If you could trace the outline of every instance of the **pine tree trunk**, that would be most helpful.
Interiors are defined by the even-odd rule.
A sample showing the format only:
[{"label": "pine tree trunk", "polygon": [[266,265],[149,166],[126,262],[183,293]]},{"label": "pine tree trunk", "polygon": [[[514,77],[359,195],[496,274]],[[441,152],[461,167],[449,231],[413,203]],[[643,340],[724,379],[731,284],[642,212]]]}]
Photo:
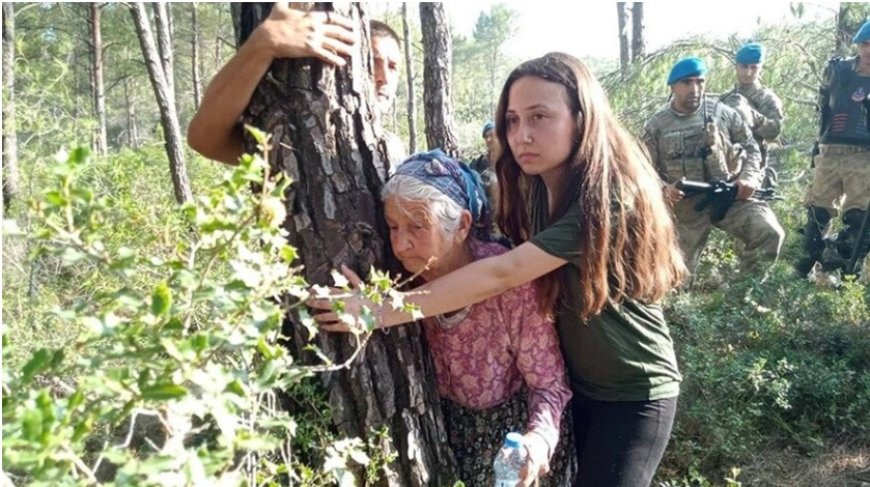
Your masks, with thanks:
[{"label": "pine tree trunk", "polygon": [[191,41],[191,61],[194,109],[198,109],[201,99],[201,85],[199,43],[199,30],[197,8],[197,2],[191,2],[191,28],[192,32]]},{"label": "pine tree trunk", "polygon": [[630,47],[628,25],[629,14],[626,2],[616,2],[617,9],[619,34],[620,52],[620,68],[623,73],[627,71],[630,60]]},{"label": "pine tree trunk", "polygon": [[[273,134],[270,164],[274,171],[281,171],[296,181],[287,191],[287,222],[290,243],[298,248],[308,283],[331,284],[330,271],[344,263],[364,275],[372,265],[383,269],[389,243],[379,196],[386,173],[386,144],[376,138],[371,82],[372,62],[367,18],[361,4],[337,6],[339,14],[355,20],[360,27],[362,56],[355,56],[345,68],[335,68],[313,59],[277,60],[256,91],[243,120]],[[453,485],[452,455],[447,446],[434,378],[434,371],[418,324],[374,332],[361,357],[349,369],[323,375],[323,384],[330,401],[335,425],[341,435],[364,438],[375,428],[389,426],[389,441],[381,444],[385,452],[397,454],[390,476],[379,480],[378,485],[398,486]],[[271,4],[245,4],[234,10],[234,21],[240,42],[244,42],[255,26],[268,15]],[[317,338],[320,349],[338,363],[353,353],[355,341],[343,334],[324,334]],[[307,334],[294,317],[288,316],[285,330],[298,354]],[[249,140],[246,150],[254,151],[253,143]]]},{"label": "pine tree trunk", "polygon": [[94,110],[98,124],[96,131],[96,150],[99,155],[104,156],[108,154],[105,100],[105,91],[104,87],[101,24],[101,15],[102,5],[98,3],[89,4],[90,14],[91,42],[89,47],[92,66],[92,89]]},{"label": "pine tree trunk", "polygon": [[173,92],[168,83],[162,62],[155,43],[146,9],[142,1],[129,4],[143,56],[158,104],[165,141],[165,146],[169,161],[174,193],[177,202],[181,204],[191,200],[192,196],[189,180],[186,169],[180,127],[175,107]]},{"label": "pine tree trunk", "polygon": [[454,127],[451,86],[452,66],[452,44],[449,26],[443,4],[432,2],[421,2],[420,7],[420,17],[422,30],[424,53],[424,101],[427,144],[429,149],[441,148],[444,152],[453,157],[459,157],[458,138]]},{"label": "pine tree trunk", "polygon": [[15,50],[14,15],[14,5],[10,2],[4,2],[2,6],[3,80],[2,131],[2,167],[2,194],[4,210],[8,209],[10,202],[19,196],[19,182],[17,148],[17,131],[15,110],[14,71]]},{"label": "pine tree trunk", "polygon": [[126,127],[127,143],[128,147],[135,149],[138,148],[139,143],[138,138],[138,132],[136,118],[135,105],[130,95],[129,82],[129,78],[125,78],[123,82],[125,104],[126,110]]},{"label": "pine tree trunk", "polygon": [[842,55],[845,52],[851,38],[848,31],[848,17],[849,7],[848,2],[840,2],[837,17],[837,27],[835,43],[835,52]]},{"label": "pine tree trunk", "polygon": [[409,153],[413,154],[417,152],[416,141],[417,134],[416,121],[416,96],[414,88],[414,77],[413,54],[412,50],[413,46],[410,35],[409,20],[407,8],[407,3],[402,3],[402,15],[404,42],[406,72],[408,89],[407,114],[409,133]]},{"label": "pine tree trunk", "polygon": [[160,61],[165,78],[167,87],[171,95],[172,104],[177,107],[175,95],[174,74],[172,43],[172,32],[169,6],[163,2],[152,3],[154,9],[158,49]]},{"label": "pine tree trunk", "polygon": [[645,33],[644,6],[643,2],[633,2],[632,9],[632,63],[641,60],[645,57],[646,44]]}]

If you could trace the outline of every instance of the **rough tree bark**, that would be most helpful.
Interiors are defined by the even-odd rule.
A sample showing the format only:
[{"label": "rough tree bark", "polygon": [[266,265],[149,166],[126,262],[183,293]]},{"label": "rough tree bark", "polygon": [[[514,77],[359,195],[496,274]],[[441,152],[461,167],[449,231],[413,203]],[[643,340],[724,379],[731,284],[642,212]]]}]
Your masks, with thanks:
[{"label": "rough tree bark", "polygon": [[91,37],[89,46],[92,69],[92,95],[94,110],[98,124],[96,131],[96,150],[99,155],[104,156],[108,154],[104,81],[103,70],[103,50],[101,22],[102,4],[98,3],[89,3]]},{"label": "rough tree bark", "polygon": [[[274,171],[282,171],[296,182],[287,190],[287,219],[285,223],[290,243],[297,247],[309,283],[331,284],[330,271],[345,263],[363,275],[372,266],[383,268],[388,242],[379,195],[386,173],[386,144],[378,140],[373,109],[372,66],[367,18],[361,4],[336,4],[337,12],[359,22],[362,53],[343,68],[330,67],[315,59],[277,60],[258,87],[243,119],[273,135],[270,163]],[[389,473],[377,485],[400,486],[453,485],[452,453],[447,448],[438,396],[434,384],[434,371],[418,324],[374,332],[362,356],[347,370],[323,375],[323,385],[329,398],[336,427],[342,435],[365,438],[373,428],[389,425],[389,441],[380,446],[399,455]],[[268,15],[271,4],[244,4],[232,11],[240,42],[244,42],[255,26]],[[351,355],[355,345],[347,335],[325,334],[318,338],[321,350],[338,362]],[[299,351],[307,334],[292,316],[287,318],[285,333],[293,338],[291,346]],[[249,140],[247,150],[254,150],[253,142]]]},{"label": "rough tree bark", "polygon": [[407,7],[407,3],[402,3],[402,17],[405,55],[406,75],[408,89],[407,114],[409,133],[409,153],[413,154],[417,152],[416,141],[417,132],[416,123],[416,103],[414,87],[414,77],[413,54],[412,50],[413,46],[410,35],[409,20]]},{"label": "rough tree bark", "polygon": [[3,2],[2,9],[3,90],[2,119],[2,158],[2,194],[4,210],[8,209],[9,203],[19,195],[19,182],[17,148],[17,129],[15,116],[14,73],[15,46],[14,41],[14,5],[10,2]]},{"label": "rough tree bark", "polygon": [[645,57],[646,51],[645,25],[644,16],[644,6],[643,2],[633,2],[631,14],[632,14],[632,52],[631,61],[635,62]]},{"label": "rough tree bark", "polygon": [[197,8],[197,2],[192,2],[191,5],[191,60],[192,76],[191,74],[193,88],[194,106],[195,111],[199,107],[202,95],[201,90],[201,86],[199,42],[199,30]]},{"label": "rough tree bark", "polygon": [[142,52],[159,108],[166,149],[170,166],[170,173],[173,185],[174,195],[178,203],[184,203],[192,199],[192,195],[184,158],[181,133],[174,101],[173,91],[170,87],[156,46],[145,6],[142,2],[134,2],[129,5]]},{"label": "rough tree bark", "polygon": [[447,17],[443,4],[434,2],[420,2],[420,15],[424,52],[424,106],[427,143],[429,149],[441,148],[444,152],[453,157],[459,157],[459,146],[453,119],[452,94],[451,82],[452,76],[452,42]]},{"label": "rough tree bark", "polygon": [[616,2],[617,11],[619,36],[620,52],[620,69],[624,74],[628,68],[630,58],[629,23],[629,12],[626,2]]}]

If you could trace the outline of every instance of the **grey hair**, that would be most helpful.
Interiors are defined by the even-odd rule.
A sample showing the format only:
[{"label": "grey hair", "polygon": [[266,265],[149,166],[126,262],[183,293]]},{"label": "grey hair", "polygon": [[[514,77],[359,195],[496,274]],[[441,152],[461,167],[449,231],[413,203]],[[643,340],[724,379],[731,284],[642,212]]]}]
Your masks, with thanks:
[{"label": "grey hair", "polygon": [[423,203],[427,205],[431,214],[446,237],[453,237],[459,229],[463,208],[451,198],[434,187],[412,176],[399,174],[391,177],[382,189],[382,200],[392,197],[407,201]]}]

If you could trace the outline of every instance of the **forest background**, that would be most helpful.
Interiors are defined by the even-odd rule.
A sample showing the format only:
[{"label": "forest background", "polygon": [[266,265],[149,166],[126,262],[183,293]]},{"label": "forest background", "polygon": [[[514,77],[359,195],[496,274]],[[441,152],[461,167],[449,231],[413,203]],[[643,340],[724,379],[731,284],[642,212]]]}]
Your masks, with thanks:
[{"label": "forest background", "polygon": [[[232,7],[227,3],[123,4],[3,3],[3,472],[12,484],[78,485],[113,480],[120,485],[224,483],[323,485],[364,478],[373,484],[389,477],[396,461],[381,444],[387,433],[381,430],[356,440],[340,438],[331,426],[329,403],[316,383],[323,366],[306,366],[274,341],[285,309],[269,297],[282,292],[299,297],[305,287],[300,275],[284,273],[295,256],[276,222],[283,220],[282,183],[264,180],[262,158],[248,158],[236,169],[199,158],[181,140],[209,79],[232,55],[236,45]],[[674,435],[656,481],[659,485],[863,485],[870,481],[870,298],[866,284],[848,281],[837,290],[793,277],[790,265],[799,255],[803,192],[812,178],[809,155],[817,128],[815,97],[823,67],[832,54],[851,54],[850,37],[870,14],[870,4],[834,4],[829,15],[808,16],[806,4],[791,3],[787,22],[766,23],[759,18],[752,32],[684,37],[650,52],[645,46],[643,6],[613,3],[621,56],[584,58],[603,82],[622,121],[635,132],[667,100],[666,74],[675,60],[689,54],[704,56],[711,68],[709,92],[725,92],[733,83],[733,53],[745,40],[759,40],[770,50],[762,80],[785,101],[786,123],[774,158],[784,199],[773,206],[789,236],[768,282],[734,278],[737,258],[729,240],[716,236],[705,254],[694,292],[672,296],[665,302],[685,380]],[[452,33],[452,98],[460,151],[469,160],[484,151],[479,129],[492,116],[494,100],[508,71],[520,61],[505,48],[527,24],[510,4],[495,3],[477,14],[470,33]],[[385,20],[401,34],[407,21],[413,81],[402,85],[385,125],[418,150],[426,147],[423,101],[423,42],[416,7],[373,4],[368,14]],[[156,61],[145,63],[142,46],[150,35]],[[289,393],[292,413],[270,391],[278,388]],[[153,86],[160,78],[169,90],[160,95]],[[415,100],[416,111],[409,116],[409,98]]]}]

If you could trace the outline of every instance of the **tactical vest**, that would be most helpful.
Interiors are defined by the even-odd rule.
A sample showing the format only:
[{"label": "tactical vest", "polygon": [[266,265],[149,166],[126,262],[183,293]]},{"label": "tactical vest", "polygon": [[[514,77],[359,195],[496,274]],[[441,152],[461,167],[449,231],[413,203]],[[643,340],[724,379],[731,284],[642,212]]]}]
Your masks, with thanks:
[{"label": "tactical vest", "polygon": [[851,58],[836,62],[831,68],[828,99],[829,119],[820,140],[824,144],[842,144],[849,145],[870,146],[870,134],[867,129],[862,104],[870,91],[870,76],[859,76],[855,69],[857,58]]},{"label": "tactical vest", "polygon": [[726,140],[730,140],[728,128],[723,125],[717,100],[709,100],[694,114],[684,117],[677,116],[671,109],[664,110],[651,120],[651,126],[658,134],[657,142],[661,176],[670,184],[684,178],[688,180],[708,182],[719,180],[728,179],[729,175],[728,169],[716,163],[713,158],[705,154],[708,148],[704,140],[705,119],[714,122],[719,130],[726,134]]}]

